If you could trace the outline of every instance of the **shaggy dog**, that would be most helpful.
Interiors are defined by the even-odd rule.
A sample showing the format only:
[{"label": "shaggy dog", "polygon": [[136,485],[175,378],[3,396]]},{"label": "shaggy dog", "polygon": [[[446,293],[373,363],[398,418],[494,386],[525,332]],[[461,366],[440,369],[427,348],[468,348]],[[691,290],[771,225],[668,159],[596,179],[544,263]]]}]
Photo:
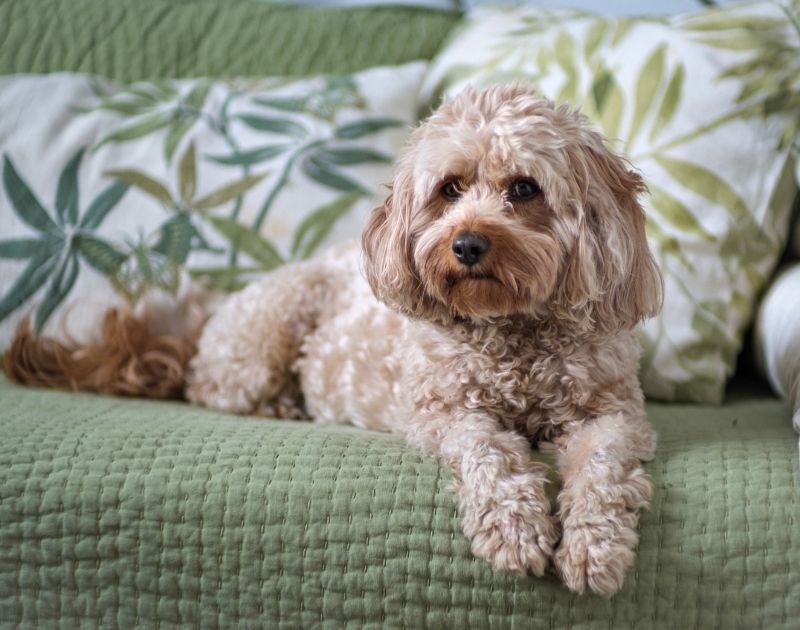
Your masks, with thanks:
[{"label": "shaggy dog", "polygon": [[[471,539],[473,553],[501,571],[542,576],[551,561],[570,589],[610,595],[618,590],[633,559],[639,510],[648,506],[653,488],[639,461],[653,457],[656,436],[647,422],[637,375],[639,348],[633,327],[660,307],[661,277],[645,242],[645,217],[636,197],[646,189],[640,177],[611,152],[583,117],[514,85],[478,91],[469,89],[441,107],[415,131],[398,164],[386,204],[374,210],[363,234],[362,275],[357,248],[340,248],[319,259],[282,268],[230,298],[205,326],[189,373],[188,399],[219,410],[340,423],[403,434],[410,445],[437,458],[452,470],[465,534]],[[562,484],[555,517],[545,493],[547,467],[530,459],[531,441],[554,448]]]}]

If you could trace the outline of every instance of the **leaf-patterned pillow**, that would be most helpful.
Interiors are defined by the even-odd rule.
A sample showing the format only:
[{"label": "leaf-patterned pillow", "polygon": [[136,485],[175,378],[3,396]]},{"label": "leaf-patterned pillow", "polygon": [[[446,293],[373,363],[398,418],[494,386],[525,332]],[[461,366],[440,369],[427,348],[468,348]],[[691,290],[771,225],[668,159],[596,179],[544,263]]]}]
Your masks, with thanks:
[{"label": "leaf-patterned pillow", "polygon": [[790,147],[796,141],[800,117],[800,20],[788,6],[763,2],[664,18],[604,18],[573,11],[550,11],[539,8],[477,9],[434,61],[421,92],[422,103],[430,103],[471,83],[479,85],[512,79],[530,82],[548,97],[580,106],[643,174],[652,192],[645,202],[649,240],[665,277],[664,312],[641,327],[644,354],[640,373],[646,394],[661,399],[706,402],[720,402],[727,377],[733,372],[745,328],[751,323],[755,299],[772,271],[787,236],[789,211],[795,194]]},{"label": "leaf-patterned pillow", "polygon": [[189,277],[213,289],[229,290],[239,287],[253,274],[312,255],[319,247],[358,235],[366,214],[386,194],[381,186],[391,178],[391,163],[414,121],[417,93],[427,65],[418,63],[392,68],[377,68],[350,76],[326,76],[301,80],[159,81],[120,87],[86,75],[0,76],[0,226],[0,351],[8,344],[20,318],[31,313],[34,329],[60,338],[67,332],[80,339],[93,332],[107,306],[127,301],[135,305],[142,295],[153,290],[176,294]]}]

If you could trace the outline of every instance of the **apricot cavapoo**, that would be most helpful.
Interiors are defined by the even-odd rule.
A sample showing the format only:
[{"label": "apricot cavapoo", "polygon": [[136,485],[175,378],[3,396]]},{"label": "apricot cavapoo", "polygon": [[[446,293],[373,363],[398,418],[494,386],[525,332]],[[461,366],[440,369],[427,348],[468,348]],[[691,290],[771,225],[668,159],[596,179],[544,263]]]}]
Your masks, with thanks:
[{"label": "apricot cavapoo", "polygon": [[[224,411],[316,420],[402,433],[411,445],[439,459],[453,471],[464,532],[471,539],[473,553],[501,571],[542,576],[551,561],[570,589],[611,595],[618,590],[633,559],[639,511],[648,505],[653,487],[639,461],[653,457],[656,435],[646,420],[637,371],[639,348],[633,327],[660,307],[661,277],[645,241],[645,216],[636,198],[646,186],[588,125],[584,117],[515,85],[477,91],[470,88],[442,106],[416,130],[398,163],[386,204],[374,210],[363,234],[363,255],[354,247],[342,247],[320,258],[282,268],[230,298],[205,326],[190,368],[188,394],[190,401]],[[563,485],[554,517],[545,490],[547,467],[530,459],[531,441],[542,442],[555,451]]]}]

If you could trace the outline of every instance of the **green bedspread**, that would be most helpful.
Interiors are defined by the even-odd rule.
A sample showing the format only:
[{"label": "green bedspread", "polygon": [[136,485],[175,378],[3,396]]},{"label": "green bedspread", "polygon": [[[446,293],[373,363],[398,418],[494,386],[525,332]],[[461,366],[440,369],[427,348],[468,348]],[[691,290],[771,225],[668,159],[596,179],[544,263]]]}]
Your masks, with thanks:
[{"label": "green bedspread", "polygon": [[718,408],[651,404],[648,411],[661,436],[657,459],[647,467],[657,487],[653,509],[643,517],[638,560],[615,599],[571,595],[554,577],[521,579],[498,574],[470,556],[467,540],[461,535],[445,469],[405,447],[400,438],[351,429],[234,417],[183,405],[23,389],[3,383],[0,387],[0,616],[3,624],[93,623],[119,626],[188,624],[298,627],[450,627],[697,628],[795,627],[800,616],[800,517],[795,436],[782,404],[765,396],[740,398]]}]

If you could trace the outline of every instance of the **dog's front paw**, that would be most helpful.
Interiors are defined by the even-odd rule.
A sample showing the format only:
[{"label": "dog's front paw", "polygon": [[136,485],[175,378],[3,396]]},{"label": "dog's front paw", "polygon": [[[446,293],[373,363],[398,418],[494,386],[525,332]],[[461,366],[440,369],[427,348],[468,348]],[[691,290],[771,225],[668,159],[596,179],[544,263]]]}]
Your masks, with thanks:
[{"label": "dog's front paw", "polygon": [[521,506],[520,511],[502,510],[484,512],[477,520],[473,532],[468,532],[472,538],[472,551],[475,556],[487,560],[495,569],[519,575],[533,574],[539,577],[543,576],[552,556],[554,546],[558,538],[557,529],[553,520],[549,515]]},{"label": "dog's front paw", "polygon": [[561,541],[554,555],[554,562],[556,570],[567,587],[580,594],[590,591],[608,597],[616,593],[622,586],[626,570],[633,564],[635,556],[633,551],[638,539],[635,531],[629,527],[612,524],[594,525],[590,524],[564,525]]},{"label": "dog's front paw", "polygon": [[[511,522],[506,515],[496,521],[478,530],[472,538],[472,551],[475,556],[489,561],[494,569],[519,575],[533,574],[539,577],[543,576],[553,554],[553,548],[557,538],[555,527],[548,517],[539,517],[539,522],[524,522],[518,517],[512,517]],[[491,521],[491,515],[486,515]]]}]

